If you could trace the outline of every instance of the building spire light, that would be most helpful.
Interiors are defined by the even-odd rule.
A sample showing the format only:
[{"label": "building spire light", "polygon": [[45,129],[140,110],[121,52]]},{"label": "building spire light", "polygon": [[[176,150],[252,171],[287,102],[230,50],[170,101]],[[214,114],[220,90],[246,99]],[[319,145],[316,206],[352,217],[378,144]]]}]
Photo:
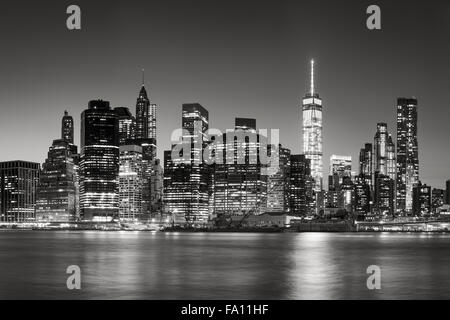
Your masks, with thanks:
[{"label": "building spire light", "polygon": [[314,96],[314,61],[312,58],[311,63],[311,85],[310,92],[311,96]]}]

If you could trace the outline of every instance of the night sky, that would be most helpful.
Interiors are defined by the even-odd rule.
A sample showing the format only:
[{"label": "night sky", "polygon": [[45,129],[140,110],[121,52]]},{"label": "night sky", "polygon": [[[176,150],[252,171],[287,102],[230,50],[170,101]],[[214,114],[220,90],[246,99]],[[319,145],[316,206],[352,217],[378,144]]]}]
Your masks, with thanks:
[{"label": "night sky", "polygon": [[[264,1],[246,0],[82,1],[36,1],[7,1],[0,8],[0,161],[20,159],[43,163],[52,140],[60,137],[60,122],[65,109],[75,118],[76,141],[79,145],[80,117],[89,100],[100,98],[111,101],[112,106],[128,106],[134,112],[141,79],[141,68],[146,69],[146,87],[151,101],[158,104],[158,155],[162,158],[163,150],[169,148],[171,131],[181,126],[181,103],[198,102],[209,111],[211,127],[222,129],[233,128],[235,117],[256,118],[258,128],[280,128],[281,143],[297,154],[301,149],[301,99],[309,89],[309,59],[314,58],[316,62],[316,89],[324,103],[324,178],[327,174],[330,154],[353,156],[353,171],[357,171],[358,153],[365,142],[373,142],[377,122],[387,122],[390,133],[396,137],[396,97],[415,96],[419,103],[419,135],[420,179],[435,187],[443,187],[445,179],[450,179],[450,106],[448,102],[450,71],[450,2],[429,0],[425,1]],[[66,27],[66,7],[71,4],[80,5],[82,12],[82,31],[69,31]],[[382,31],[369,31],[366,27],[366,7],[374,3],[381,7]]]}]

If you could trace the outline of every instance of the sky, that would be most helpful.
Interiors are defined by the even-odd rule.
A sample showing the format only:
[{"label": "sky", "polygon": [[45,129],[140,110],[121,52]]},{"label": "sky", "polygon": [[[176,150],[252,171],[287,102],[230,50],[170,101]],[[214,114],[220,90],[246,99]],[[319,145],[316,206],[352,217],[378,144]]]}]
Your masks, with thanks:
[{"label": "sky", "polygon": [[[450,3],[436,0],[418,1],[366,1],[360,0],[268,1],[244,0],[84,1],[44,0],[31,2],[19,0],[2,4],[0,15],[0,161],[19,159],[43,163],[52,140],[60,138],[60,125],[64,110],[68,110],[75,120],[75,142],[79,144],[81,112],[87,108],[88,101],[99,98],[110,101],[113,107],[121,106],[130,107],[133,113],[141,83],[141,68],[146,70],[146,86],[151,102],[158,105],[157,118],[158,154],[161,159],[163,151],[169,149],[171,132],[181,126],[181,107],[183,103],[198,102],[209,111],[210,127],[221,129],[233,128],[235,117],[256,118],[258,128],[280,128],[280,142],[294,153],[301,153],[301,100],[309,88],[309,60],[315,59],[316,90],[323,100],[324,133],[324,178],[328,173],[329,158],[332,154],[353,156],[353,171],[358,171],[358,153],[365,142],[373,142],[377,122],[386,122],[390,133],[396,138],[396,97],[417,97],[419,105],[418,110],[420,180],[435,187],[443,187],[446,179],[450,179],[450,135],[448,94],[450,74]],[[66,26],[66,7],[75,3],[81,7],[81,30],[69,31]],[[376,3],[381,9],[381,30],[367,30],[366,25],[366,7]]]}]

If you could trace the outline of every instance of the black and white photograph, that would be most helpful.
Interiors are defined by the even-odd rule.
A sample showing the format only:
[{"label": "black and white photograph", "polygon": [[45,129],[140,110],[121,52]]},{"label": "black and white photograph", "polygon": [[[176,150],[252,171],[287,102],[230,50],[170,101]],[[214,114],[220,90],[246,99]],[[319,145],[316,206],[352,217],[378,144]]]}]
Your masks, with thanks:
[{"label": "black and white photograph", "polygon": [[317,300],[450,300],[450,1],[438,0],[397,1],[333,0],[90,0],[3,1],[0,7],[0,300],[116,300],[175,301],[174,307],[166,307],[178,320],[195,315],[199,319],[277,315],[272,302]]}]

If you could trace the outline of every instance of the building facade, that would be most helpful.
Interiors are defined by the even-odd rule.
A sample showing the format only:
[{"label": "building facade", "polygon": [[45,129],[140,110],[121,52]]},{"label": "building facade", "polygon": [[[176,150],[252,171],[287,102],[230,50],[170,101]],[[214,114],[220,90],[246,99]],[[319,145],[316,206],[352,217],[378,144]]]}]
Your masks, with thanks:
[{"label": "building facade", "polygon": [[315,180],[314,189],[316,192],[320,192],[323,188],[323,154],[322,145],[323,141],[322,133],[323,129],[322,114],[322,101],[314,89],[314,61],[311,61],[311,88],[309,93],[303,98],[302,109],[303,126],[302,127],[303,152],[306,158],[310,160],[311,175]]},{"label": "building facade", "polygon": [[35,218],[36,192],[39,181],[39,173],[40,167],[38,163],[23,161],[14,161],[0,162],[0,222],[33,222]]},{"label": "building facade", "polygon": [[49,149],[47,158],[43,164],[41,170],[37,192],[36,209],[36,221],[41,222],[68,222],[77,221],[80,214],[79,197],[78,155],[75,146],[65,139],[68,137],[63,134],[63,139],[54,140],[51,147]]},{"label": "building facade", "polygon": [[420,182],[413,187],[413,216],[430,216],[432,213],[432,192],[431,187],[425,184],[421,184]]},{"label": "building facade", "polygon": [[294,215],[304,216],[310,214],[311,204],[313,201],[313,190],[315,181],[311,184],[311,170],[310,166],[311,162],[305,155],[299,154],[301,155],[290,155],[290,176],[289,199],[290,213]]},{"label": "building facade", "polygon": [[81,219],[91,221],[102,221],[106,222],[118,218],[119,210],[119,153],[118,130],[118,120],[117,113],[111,109],[108,101],[98,100],[89,101],[88,109],[83,111],[81,118],[81,148],[80,171],[80,199]]},{"label": "building facade", "polygon": [[418,148],[417,125],[417,100],[414,98],[398,98],[397,103],[397,177],[396,181],[397,197],[397,210],[400,214],[409,215],[412,210],[413,187],[419,183],[419,167]]},{"label": "building facade", "polygon": [[142,215],[142,200],[144,179],[143,174],[142,147],[135,145],[123,145],[119,147],[120,156],[119,165],[119,217],[121,221],[136,221],[140,219]]}]

